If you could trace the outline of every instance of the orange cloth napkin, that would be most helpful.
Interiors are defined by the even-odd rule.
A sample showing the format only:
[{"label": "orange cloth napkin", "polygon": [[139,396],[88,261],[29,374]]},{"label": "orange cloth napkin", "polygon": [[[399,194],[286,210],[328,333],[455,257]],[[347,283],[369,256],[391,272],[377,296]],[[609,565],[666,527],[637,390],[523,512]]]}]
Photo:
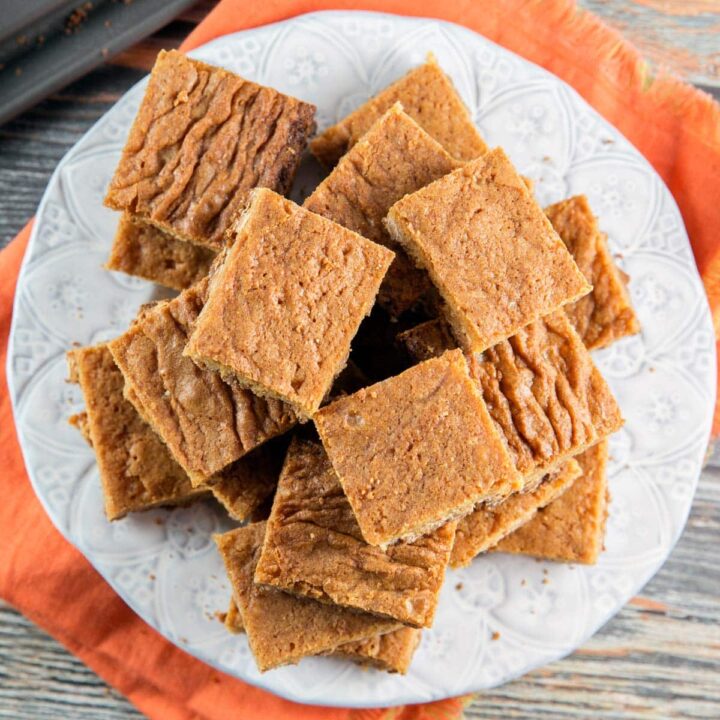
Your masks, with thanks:
[{"label": "orange cloth napkin", "polygon": [[[720,255],[715,237],[720,225],[720,107],[708,96],[669,76],[650,77],[636,50],[591,14],[577,11],[571,0],[459,0],[368,0],[364,1],[322,0],[223,0],[190,36],[183,47],[187,50],[225,33],[269,23],[318,9],[360,9],[439,18],[462,24],[548,69],[569,83],[639,148],[668,184],[680,206],[717,322],[720,303]],[[165,720],[223,720],[231,716],[243,720],[459,720],[468,698],[459,698],[431,704],[374,710],[331,709],[293,704],[226,676],[184,653],[154,632],[127,607],[78,552],[63,539],[49,521],[30,487],[17,441],[7,392],[0,394],[0,498],[0,535],[3,547],[0,563],[0,595],[65,645],[148,716]],[[0,387],[6,388],[7,341],[17,274],[29,238],[29,225],[0,255]]]}]

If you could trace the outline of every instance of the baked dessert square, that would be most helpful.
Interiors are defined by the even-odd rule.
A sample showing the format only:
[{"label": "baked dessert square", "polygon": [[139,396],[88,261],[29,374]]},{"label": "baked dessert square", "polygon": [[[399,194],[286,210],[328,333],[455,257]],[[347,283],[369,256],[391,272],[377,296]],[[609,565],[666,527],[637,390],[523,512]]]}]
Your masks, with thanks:
[{"label": "baked dessert square", "polygon": [[302,418],[310,418],[319,407],[348,358],[351,341],[364,317],[369,313],[382,280],[393,257],[393,252],[266,189],[253,190],[247,209],[232,227],[233,242],[221,267],[212,275],[206,302],[195,324],[184,354],[199,365],[236,380],[259,395],[291,404]]},{"label": "baked dessert square", "polygon": [[462,567],[468,565],[474,557],[494,546],[503,538],[531,520],[537,512],[568,490],[581,474],[581,468],[575,459],[569,459],[557,470],[547,475],[534,491],[515,493],[497,505],[482,505],[459,521],[450,561],[451,567]]},{"label": "baked dessert square", "polygon": [[195,486],[210,482],[232,463],[268,440],[289,430],[296,422],[296,416],[288,406],[276,400],[258,397],[232,380],[226,382],[216,373],[199,367],[183,354],[191,328],[196,321],[205,300],[208,278],[170,299],[143,310],[129,330],[109,343],[110,350],[125,379],[126,396],[167,446],[173,457],[190,477]]},{"label": "baked dessert square", "polygon": [[85,399],[86,413],[75,417],[74,423],[94,449],[102,485],[106,517],[110,520],[122,518],[128,513],[165,505],[182,504],[207,493],[207,489],[193,487],[187,475],[169,455],[159,438],[141,418],[123,395],[124,382],[123,377],[106,345],[99,345],[71,350],[68,355],[70,381],[78,383]]},{"label": "baked dessert square", "polygon": [[468,352],[479,352],[512,335],[531,322],[588,293],[591,289],[565,246],[503,151],[497,148],[396,203],[387,214],[386,225],[391,235],[419,265],[427,270],[444,303],[443,312],[461,346]]},{"label": "baked dessert square", "polygon": [[430,54],[424,64],[412,69],[404,76],[386,88],[343,119],[323,132],[310,143],[311,151],[327,168],[335,165],[343,154],[350,150],[378,119],[397,102],[401,102],[407,113],[432,137],[442,145],[454,157],[460,160],[468,160],[478,157],[487,151],[487,147],[474,124],[469,112],[450,79],[441,69],[434,57]]},{"label": "baked dessert square", "polygon": [[279,666],[296,663],[304,657],[328,652],[346,643],[369,639],[378,634],[398,629],[398,624],[375,616],[321,603],[305,598],[300,598],[278,591],[260,589],[252,582],[265,531],[265,522],[253,524],[213,537],[223,558],[250,647],[258,667],[262,672]]},{"label": "baked dessert square", "polygon": [[128,213],[123,213],[116,232],[108,261],[105,266],[108,270],[121,272],[148,280],[176,290],[182,290],[189,287],[207,275],[216,254],[212,249],[177,239],[173,236],[147,223],[133,218]]},{"label": "baked dessert square", "polygon": [[432,287],[427,274],[415,267],[405,253],[389,236],[382,222],[390,207],[407,194],[417,190],[460,166],[442,147],[402,110],[402,106],[398,103],[381,116],[339,162],[330,174],[305,201],[304,207],[393,250],[396,254],[378,294],[378,303],[392,315],[397,316],[414,305]]},{"label": "baked dessert square", "polygon": [[[524,478],[524,489],[531,489],[542,477],[568,458],[576,455],[618,430],[623,424],[621,412],[611,391],[565,313],[560,311],[529,325],[512,337],[497,344],[483,353],[470,356],[468,360],[471,377],[477,382],[490,414],[506,443],[516,467]],[[425,334],[428,338],[424,353],[420,352],[418,357],[426,357],[432,348],[439,352],[451,346],[450,331],[436,328],[440,320],[434,320],[401,335],[400,340],[412,336],[408,348],[417,354]]]},{"label": "baked dessert square", "polygon": [[406,627],[365,640],[341,645],[332,652],[332,656],[349,659],[361,665],[391,673],[406,674],[421,639],[421,630]]},{"label": "baked dessert square", "polygon": [[400,541],[384,549],[369,545],[364,540],[356,519],[324,449],[317,441],[294,438],[291,444],[280,477],[255,575],[255,582],[320,601],[357,609],[393,619],[414,627],[431,627],[454,538],[456,522],[452,521],[413,542]]},{"label": "baked dessert square", "polygon": [[[192,487],[188,476],[176,462],[155,432],[140,416],[135,408],[126,398],[122,388],[123,377],[113,360],[116,387],[112,391],[109,382],[102,385],[102,396],[88,384],[101,379],[101,373],[96,373],[96,377],[86,382],[90,394],[98,398],[97,407],[102,409],[99,418],[106,429],[119,436],[125,431],[129,439],[127,459],[122,457],[122,445],[118,444],[108,463],[100,465],[102,478],[102,468],[107,467],[107,482],[103,481],[106,497],[113,496],[108,515],[117,513],[120,506],[125,505],[124,498],[133,494],[133,488],[137,483],[132,472],[151,490],[159,485],[176,486],[179,496],[147,506],[183,504],[197,497],[212,494],[234,520],[243,522],[253,517],[268,501],[275,489],[284,457],[286,446],[282,438],[270,441],[233,463],[217,475],[212,486]],[[90,446],[94,447],[87,411],[70,416],[69,423],[78,429]],[[77,359],[77,353],[97,348],[70,351],[69,358],[72,382],[80,382],[79,366],[93,361],[92,354]],[[126,460],[130,478],[127,482],[122,473],[114,472],[120,460]],[[142,499],[131,508],[128,504],[127,512],[146,508]],[[112,449],[107,442],[102,442],[103,453],[111,453]],[[105,361],[113,359],[105,346],[96,346],[106,352]],[[121,408],[112,415],[105,408]]]},{"label": "baked dessert square", "polygon": [[266,508],[276,488],[285,455],[287,444],[282,436],[269,441],[234,462],[219,473],[208,487],[214,497],[224,508],[230,517],[240,522],[244,522],[255,518],[257,513]]},{"label": "baked dessert square", "polygon": [[[364,640],[343,644],[325,654],[351,660],[361,665],[392,673],[406,674],[421,638],[421,631],[413,628],[403,627],[396,630]],[[229,632],[236,634],[243,633],[245,630],[241,615],[234,598],[231,599],[224,623]]]},{"label": "baked dessert square", "polygon": [[481,501],[506,495],[520,488],[522,483],[503,440],[489,414],[476,383],[469,376],[466,361],[458,349],[419,364],[400,374],[326,406],[316,414],[314,421],[328,455],[359,524],[363,538],[371,545],[385,546],[398,540],[416,538],[468,513]]},{"label": "baked dessert square", "polygon": [[104,201],[109,208],[132,213],[179,239],[218,249],[224,245],[224,234],[233,216],[245,204],[247,191],[263,185],[284,194],[288,191],[309,136],[314,130],[314,106],[244,79],[228,71],[189,58],[175,50],[159,52],[146,90]]},{"label": "baked dessert square", "polygon": [[585,196],[579,195],[550,206],[545,211],[554,228],[573,256],[579,268],[593,288],[592,292],[573,303],[566,306],[565,310],[578,333],[589,350],[606,347],[616,340],[640,332],[640,325],[631,303],[629,294],[622,274],[612,258],[605,235],[600,232],[597,221]]},{"label": "baked dessert square", "polygon": [[603,441],[576,457],[583,473],[565,493],[537,513],[534,518],[498,543],[492,550],[501,552],[528,555],[542,559],[587,564],[595,564],[603,548],[609,499],[606,470],[608,457],[608,442]]}]

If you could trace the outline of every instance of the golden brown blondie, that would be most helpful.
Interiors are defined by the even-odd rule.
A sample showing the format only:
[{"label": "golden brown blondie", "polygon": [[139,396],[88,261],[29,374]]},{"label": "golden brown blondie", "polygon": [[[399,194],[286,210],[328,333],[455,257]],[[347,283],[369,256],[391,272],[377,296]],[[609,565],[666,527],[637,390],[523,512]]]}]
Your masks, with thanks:
[{"label": "golden brown blondie", "polygon": [[180,240],[154,226],[123,213],[116,232],[106,269],[142,278],[176,290],[184,290],[207,275],[216,253],[212,249]]},{"label": "golden brown blondie", "polygon": [[588,564],[595,564],[603,548],[609,498],[606,473],[608,454],[608,444],[605,440],[576,457],[583,474],[565,493],[537,513],[533,519],[502,540],[494,547],[494,551],[528,555],[543,559]]},{"label": "golden brown blondie", "polygon": [[[371,667],[391,673],[405,674],[409,668],[412,658],[421,638],[421,630],[403,627],[396,630],[364,640],[344,644],[323,654],[351,660],[361,665]],[[245,632],[242,618],[234,598],[231,599],[224,621],[225,627],[231,632],[236,634]]]},{"label": "golden brown blondie", "polygon": [[351,341],[364,317],[369,313],[382,280],[393,258],[393,252],[327,219],[298,206],[267,189],[253,190],[247,209],[232,227],[234,240],[221,267],[212,276],[205,305],[196,320],[184,354],[202,366],[237,381],[259,395],[290,404],[302,418],[313,416],[348,359]]},{"label": "golden brown blondie", "polygon": [[415,538],[468,513],[480,501],[504,496],[522,487],[522,481],[483,400],[477,384],[471,379],[462,352],[455,350],[417,365],[396,376],[332,403],[319,411],[314,420],[328,455],[356,517],[364,540],[373,545],[385,546],[398,540]]},{"label": "golden brown blondie", "polygon": [[297,663],[301,658],[331,651],[346,643],[369,639],[380,633],[390,632],[399,628],[398,624],[375,616],[321,603],[305,598],[300,598],[275,590],[260,589],[252,582],[265,531],[265,522],[252,524],[214,537],[225,564],[252,653],[261,672],[284,665]]},{"label": "golden brown blondie", "polygon": [[233,381],[225,382],[217,373],[200,368],[183,354],[189,333],[204,303],[207,285],[207,278],[172,300],[159,303],[142,312],[131,328],[118,338],[109,343],[109,347],[125,378],[126,395],[167,446],[173,456],[197,486],[212,480],[232,463],[271,438],[282,434],[295,424],[297,418],[288,406],[276,400],[260,398]]},{"label": "golden brown blondie", "polygon": [[467,108],[455,89],[452,82],[439,66],[431,54],[426,63],[413,69],[336,124],[326,130],[311,142],[311,151],[326,167],[332,167],[347,151],[351,149],[373,124],[381,116],[397,102],[401,102],[406,112],[432,137],[442,145],[454,157],[460,160],[470,160],[486,152],[487,147],[473,123]]},{"label": "golden brown blondie", "polygon": [[531,322],[584,295],[591,289],[572,257],[503,151],[497,148],[399,201],[389,211],[385,224],[391,235],[421,267],[427,270],[444,302],[443,312],[461,346],[468,352],[479,352],[512,335]]},{"label": "golden brown blondie", "polygon": [[104,497],[106,514],[109,520],[119,519],[128,513],[163,505],[184,503],[200,495],[207,494],[207,489],[193,487],[186,473],[172,460],[159,438],[141,418],[123,395],[124,379],[105,344],[72,350],[68,354],[71,381],[79,383],[86,403],[85,418],[79,417],[74,421],[95,451]]},{"label": "golden brown blondie", "polygon": [[497,544],[500,540],[531,520],[537,512],[568,490],[581,474],[581,468],[574,459],[569,459],[557,470],[545,477],[535,490],[528,492],[511,494],[505,501],[496,505],[482,505],[460,520],[451,555],[450,563],[452,567],[461,567],[469,564],[474,557]]},{"label": "golden brown blondie", "polygon": [[324,449],[317,441],[295,439],[291,443],[280,478],[255,575],[255,582],[320,601],[353,608],[393,619],[414,627],[431,626],[455,534],[456,522],[452,522],[412,542],[397,542],[386,549],[370,546],[364,541],[356,519]]},{"label": "golden brown blondie", "polygon": [[268,187],[283,193],[288,191],[308,138],[314,128],[314,106],[244,79],[223,69],[190,59],[178,51],[161,51],[158,55],[144,96],[105,199],[107,207],[132,213],[179,239],[218,249],[224,244],[223,237],[232,217],[245,204],[247,191],[255,187]]},{"label": "golden brown blondie", "polygon": [[640,332],[640,325],[631,304],[628,291],[620,271],[613,260],[604,234],[600,232],[597,221],[585,196],[579,195],[548,207],[545,211],[553,226],[573,256],[579,268],[593,288],[592,292],[572,304],[566,306],[565,310],[589,350],[605,347],[620,338]]},{"label": "golden brown blondie", "polygon": [[[623,423],[619,407],[602,375],[564,312],[560,311],[528,326],[515,335],[482,353],[469,356],[470,373],[479,386],[491,416],[505,440],[516,467],[524,478],[525,487],[529,487],[569,457],[574,456],[618,430]],[[436,328],[439,321],[435,319],[400,335],[401,341],[409,337],[408,348],[419,357],[425,357],[431,352],[447,349],[443,342],[452,342],[449,331]],[[421,350],[424,335],[428,336],[425,352]]]}]

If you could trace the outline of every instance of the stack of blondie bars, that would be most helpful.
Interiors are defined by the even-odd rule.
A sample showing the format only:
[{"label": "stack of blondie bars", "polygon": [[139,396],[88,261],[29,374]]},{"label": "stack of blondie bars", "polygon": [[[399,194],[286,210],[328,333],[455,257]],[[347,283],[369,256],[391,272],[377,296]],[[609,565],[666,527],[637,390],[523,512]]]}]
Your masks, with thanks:
[{"label": "stack of blondie bars", "polygon": [[95,450],[110,521],[139,510],[214,497],[241,526],[215,538],[233,590],[225,624],[231,632],[245,632],[260,671],[319,655],[335,655],[393,672],[406,673],[423,628],[431,627],[447,565],[462,567],[484,552],[512,552],[563,562],[594,563],[602,549],[607,509],[607,438],[623,424],[619,407],[588,352],[640,330],[625,285],[585,197],[574,197],[542,210],[534,198],[531,182],[519,174],[501,148],[488,149],[448,77],[432,57],[310,142],[310,150],[330,172],[300,206],[285,197],[314,127],[314,106],[172,51],[159,55],[105,202],[122,214],[107,267],[179,290],[177,297],[142,307],[129,330],[108,343],[69,351],[70,379],[83,390],[87,410],[71,419]]}]

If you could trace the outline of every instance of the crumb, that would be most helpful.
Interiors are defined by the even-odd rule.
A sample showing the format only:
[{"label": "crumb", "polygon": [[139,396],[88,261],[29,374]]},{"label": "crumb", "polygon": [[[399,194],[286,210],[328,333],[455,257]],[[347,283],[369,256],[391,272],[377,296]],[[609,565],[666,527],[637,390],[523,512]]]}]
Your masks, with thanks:
[{"label": "crumb", "polygon": [[546,568],[543,569],[543,574],[546,575],[548,574],[548,569]]},{"label": "crumb", "polygon": [[456,590],[459,591],[463,589],[463,584],[462,582],[458,582],[455,587]]},{"label": "crumb", "polygon": [[601,144],[605,145],[609,145],[614,144],[614,140],[610,138],[605,138],[601,139]]},{"label": "crumb", "polygon": [[46,39],[45,35],[41,34],[37,36],[36,41],[37,45],[42,45],[44,44]]},{"label": "crumb", "polygon": [[106,20],[105,22],[104,20],[104,27],[109,28],[112,26],[112,22],[110,20]]},{"label": "crumb", "polygon": [[158,518],[155,518],[155,524],[158,525],[164,525],[164,518],[160,517],[156,517]]},{"label": "crumb", "polygon": [[101,54],[103,57],[104,58],[108,58],[110,54],[108,48],[102,48],[101,50]]},{"label": "crumb", "polygon": [[152,581],[156,580],[156,576],[154,573],[150,573],[148,576],[151,581]]},{"label": "crumb", "polygon": [[211,617],[213,617],[219,621],[219,622],[224,624],[226,620],[227,616],[227,613],[222,611],[215,611]]},{"label": "crumb", "polygon": [[542,157],[542,161],[546,163],[548,163],[552,162],[552,158],[549,156],[546,155]]},{"label": "crumb", "polygon": [[27,43],[28,39],[26,35],[21,35],[16,38],[16,44],[19,46],[25,46]]},{"label": "crumb", "polygon": [[495,641],[499,640],[501,636],[500,632],[496,631],[494,631],[491,636],[491,640]]},{"label": "crumb", "polygon": [[527,583],[526,579],[522,579],[520,584],[524,587]]},{"label": "crumb", "polygon": [[19,77],[22,73],[22,68],[20,67],[16,67],[14,73],[15,71],[15,75]]},{"label": "crumb", "polygon": [[653,373],[657,372],[656,371],[656,368],[654,366],[650,366],[648,369],[648,372]]},{"label": "crumb", "polygon": [[542,583],[542,584],[546,585],[550,583],[549,579],[547,578],[543,578]]},{"label": "crumb", "polygon": [[74,34],[86,20],[90,12],[93,8],[92,2],[86,2],[81,6],[77,7],[70,13],[65,22],[64,31],[66,35]]}]

